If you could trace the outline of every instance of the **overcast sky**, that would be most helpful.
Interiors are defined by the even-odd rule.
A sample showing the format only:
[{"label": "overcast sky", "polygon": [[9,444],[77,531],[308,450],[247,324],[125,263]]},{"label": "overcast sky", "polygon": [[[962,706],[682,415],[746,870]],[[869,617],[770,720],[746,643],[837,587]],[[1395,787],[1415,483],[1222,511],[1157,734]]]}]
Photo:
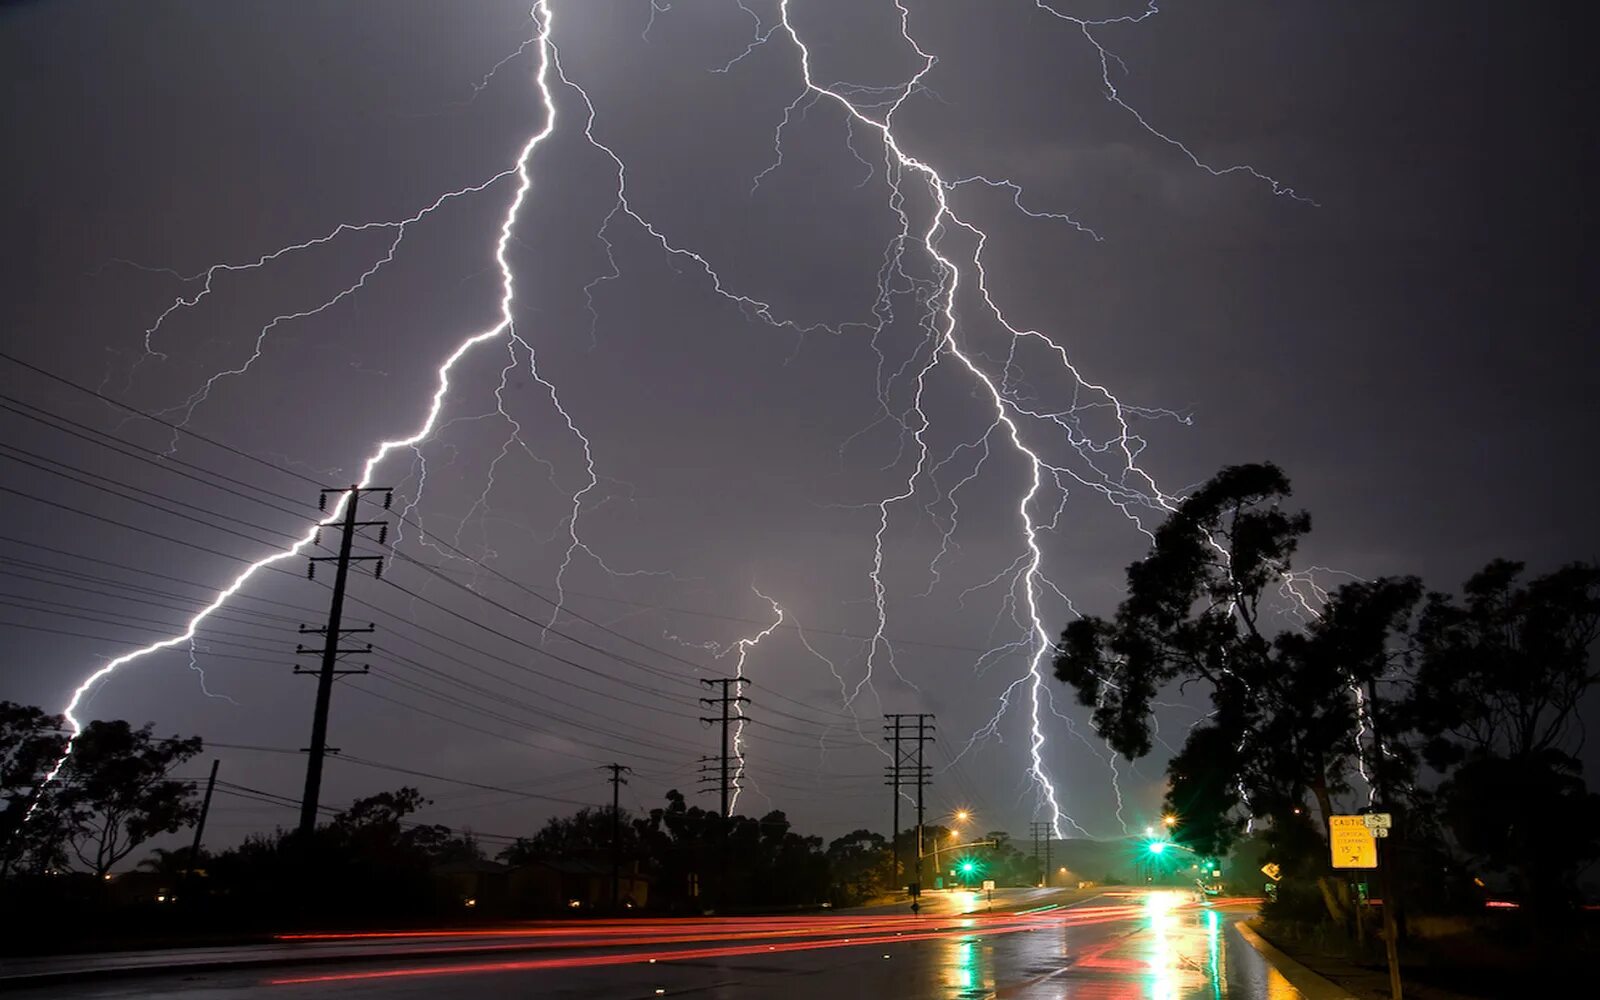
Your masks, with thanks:
[{"label": "overcast sky", "polygon": [[[326,804],[411,781],[437,800],[425,818],[504,835],[531,832],[551,812],[607,799],[598,763],[634,766],[625,804],[652,807],[717,748],[695,699],[784,608],[786,624],[744,652],[751,699],[743,812],[782,808],[808,833],[888,827],[880,713],[936,712],[930,816],[971,807],[985,830],[1047,817],[1029,768],[1028,656],[1026,623],[1028,550],[1017,511],[1032,477],[979,381],[947,352],[921,381],[925,431],[912,405],[932,341],[916,300],[940,276],[914,241],[874,311],[896,229],[882,139],[829,102],[805,102],[797,47],[782,31],[726,69],[777,17],[768,1],[678,0],[651,20],[648,0],[553,0],[561,68],[594,102],[593,134],[626,163],[629,204],[672,246],[698,254],[734,294],[620,214],[615,164],[586,138],[583,96],[552,78],[556,114],[507,244],[519,346],[498,335],[458,362],[435,434],[380,466],[375,481],[398,488],[389,538],[403,558],[352,582],[347,619],[377,624],[370,671],[335,690]],[[987,292],[1016,328],[1047,333],[1082,376],[1124,404],[1140,467],[1171,497],[1230,462],[1277,461],[1315,520],[1300,563],[1364,576],[1412,572],[1444,590],[1496,555],[1543,567],[1595,555],[1591,224],[1583,185],[1595,172],[1589,73],[1563,6],[1478,3],[1191,3],[1094,30],[1125,108],[1106,99],[1100,54],[1079,28],[1025,0],[906,0],[911,35],[939,61],[893,118],[901,149],[951,182],[979,176],[1020,186],[956,185],[949,203],[982,233]],[[348,484],[377,441],[408,435],[423,420],[445,356],[499,318],[502,279],[493,254],[517,176],[447,200],[412,226],[360,229],[247,270],[226,270],[348,224],[397,222],[514,167],[525,142],[546,127],[527,3],[12,3],[1,10],[0,323],[7,352],[261,458],[277,469],[181,435],[169,463],[169,431],[38,375],[0,363],[3,392],[41,410],[2,411],[4,454],[0,697],[58,708],[106,657],[164,636],[238,571],[305,529],[320,485]],[[297,798],[315,681],[292,675],[297,623],[321,623],[331,571],[307,582],[299,557],[253,579],[198,644],[128,664],[95,690],[82,713],[264,750],[217,748],[225,779]],[[1146,538],[1095,483],[1132,484],[1106,394],[1079,386],[1040,340],[1011,341],[974,289],[975,233],[947,224],[939,245],[962,269],[954,341],[1003,387],[1029,449],[1065,472],[1034,498],[1044,577],[1033,585],[1051,635],[1077,610],[1108,613]],[[1159,804],[1164,753],[1116,772],[1063,688],[1046,683],[1041,760],[1070,822],[1098,837],[1142,826]],[[921,64],[890,0],[792,0],[815,76],[875,118]],[[212,819],[217,844],[294,819],[294,809],[229,796]],[[914,235],[930,224],[930,188],[912,172],[900,179]],[[563,799],[522,798],[355,763],[356,758]],[[1160,723],[1174,746],[1200,713],[1174,693]],[[1090,18],[1139,13],[1138,4],[1055,2],[1059,11]],[[878,549],[885,621],[868,677]],[[545,633],[560,586],[573,613]],[[181,474],[231,476],[225,493]]]}]

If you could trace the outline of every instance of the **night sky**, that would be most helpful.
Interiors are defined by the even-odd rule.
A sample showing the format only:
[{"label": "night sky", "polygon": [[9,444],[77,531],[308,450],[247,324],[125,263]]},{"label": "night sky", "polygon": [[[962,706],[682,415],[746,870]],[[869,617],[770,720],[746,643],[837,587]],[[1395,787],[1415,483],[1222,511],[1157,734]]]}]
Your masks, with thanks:
[{"label": "night sky", "polygon": [[[553,813],[604,800],[607,761],[635,768],[624,803],[648,809],[716,750],[716,733],[698,722],[701,677],[732,675],[739,649],[785,612],[785,624],[748,649],[747,813],[783,808],[805,832],[887,829],[881,712],[936,712],[930,818],[968,806],[983,830],[1049,817],[1028,774],[1026,548],[1016,509],[1030,483],[980,384],[946,354],[922,381],[923,434],[914,408],[918,372],[932,359],[919,297],[940,277],[915,241],[892,276],[890,308],[873,308],[896,231],[881,139],[827,101],[807,103],[795,44],[781,30],[724,72],[777,19],[774,0],[678,0],[651,18],[649,0],[553,0],[560,69],[594,102],[594,135],[626,162],[628,203],[672,246],[700,254],[730,293],[770,310],[720,298],[705,270],[619,213],[615,164],[586,139],[583,95],[553,77],[555,130],[534,152],[505,256],[515,277],[514,329],[538,363],[504,335],[462,358],[433,434],[374,481],[397,488],[388,544],[397,548],[381,581],[359,575],[346,619],[376,623],[370,675],[339,683],[323,802],[412,782],[436,803],[421,818],[496,835],[528,834]],[[939,58],[893,117],[906,152],[952,180],[957,213],[984,233],[987,288],[1018,329],[1042,331],[1123,404],[1138,462],[1170,498],[1228,463],[1272,460],[1292,479],[1315,528],[1298,557],[1322,585],[1395,572],[1448,589],[1493,556],[1525,559],[1536,569],[1600,553],[1593,515],[1592,89],[1563,5],[1186,3],[1095,30],[1114,83],[1147,122],[1220,171],[1215,177],[1106,97],[1099,54],[1080,29],[1025,0],[905,0],[920,47]],[[216,263],[240,266],[339,225],[397,221],[512,168],[528,138],[546,126],[527,3],[23,3],[0,7],[0,326],[6,351],[277,466],[179,436],[89,395],[0,361],[0,697],[55,709],[107,657],[178,632],[193,608],[316,518],[317,486],[349,484],[378,440],[410,435],[424,416],[444,358],[465,337],[495,326],[502,276],[493,255],[515,174],[441,204],[401,234],[391,225],[348,232],[250,269],[212,271],[210,293],[145,334]],[[161,732],[271,750],[219,748],[185,767],[200,775],[211,755],[236,785],[297,799],[315,681],[292,674],[297,623],[321,624],[332,574],[291,558],[252,580],[188,647],[138,660],[99,685],[81,717],[153,720]],[[1013,343],[975,292],[972,232],[948,226],[939,246],[962,266],[955,338],[999,378],[1025,439],[1068,475],[1033,506],[1046,581],[1035,587],[1052,637],[1071,617],[1111,611],[1146,537],[1093,483],[1150,489],[1124,469],[1108,396],[1077,384],[1035,338]],[[1098,837],[1142,826],[1159,806],[1165,749],[1134,767],[1120,761],[1121,817],[1107,752],[1065,690],[1047,680],[1043,766],[1071,824]],[[791,0],[817,83],[844,86],[865,114],[879,117],[920,65],[891,0]],[[294,808],[234,794],[218,800],[214,844],[293,823]],[[1170,695],[1161,733],[1173,746],[1200,712],[1196,693]],[[886,641],[868,656],[879,505]],[[930,216],[929,188],[902,176],[906,210],[919,237]],[[1087,19],[1139,14],[1132,4],[1055,2]],[[1116,495],[1148,527],[1160,521],[1128,493]]]}]

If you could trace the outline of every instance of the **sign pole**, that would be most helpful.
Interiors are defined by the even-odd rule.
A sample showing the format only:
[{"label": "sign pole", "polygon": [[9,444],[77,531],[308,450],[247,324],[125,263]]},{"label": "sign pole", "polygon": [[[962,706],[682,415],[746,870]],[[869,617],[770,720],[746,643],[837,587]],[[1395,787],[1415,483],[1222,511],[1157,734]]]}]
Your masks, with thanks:
[{"label": "sign pole", "polygon": [[[1383,895],[1383,917],[1392,1000],[1403,1000],[1398,953],[1396,909],[1398,901],[1393,877],[1394,851],[1390,848],[1378,852],[1380,891]],[[1388,794],[1388,782],[1384,780],[1383,741],[1376,678],[1368,677],[1366,685],[1368,714],[1372,729],[1372,744],[1375,754],[1372,770],[1378,781],[1377,791],[1386,808],[1391,805]],[[1368,821],[1376,839],[1388,839],[1392,819],[1389,813],[1373,814]]]},{"label": "sign pole", "polygon": [[1380,845],[1378,851],[1380,888],[1383,898],[1383,920],[1386,943],[1386,955],[1389,973],[1392,1000],[1402,1000],[1402,988],[1397,943],[1397,924],[1395,916],[1395,900],[1392,882],[1392,859],[1385,845]]}]

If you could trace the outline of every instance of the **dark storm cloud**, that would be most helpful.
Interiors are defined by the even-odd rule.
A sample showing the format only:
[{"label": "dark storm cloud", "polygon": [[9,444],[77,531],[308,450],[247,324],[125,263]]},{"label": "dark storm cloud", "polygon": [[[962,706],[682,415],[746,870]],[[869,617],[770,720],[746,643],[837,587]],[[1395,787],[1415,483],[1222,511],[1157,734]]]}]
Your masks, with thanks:
[{"label": "dark storm cloud", "polygon": [[[941,62],[899,120],[909,146],[952,176],[1005,176],[1026,185],[1029,208],[1067,212],[1105,240],[1009,211],[1005,198],[974,192],[961,203],[990,230],[990,281],[1016,322],[1057,333],[1087,375],[1132,401],[1194,418],[1140,423],[1148,466],[1173,491],[1226,463],[1271,458],[1286,467],[1317,522],[1305,559],[1365,575],[1412,571],[1445,588],[1495,554],[1548,564],[1594,554],[1589,271],[1583,184],[1594,168],[1583,61],[1558,7],[1506,13],[1487,4],[1198,4],[1102,31],[1125,99],[1216,165],[1248,161],[1318,201],[1310,208],[1238,174],[1212,178],[1102,97],[1098,56],[1074,28],[1018,3],[913,3],[913,30]],[[314,306],[358,276],[388,243],[367,233],[251,276],[224,275],[204,307],[175,316],[156,343],[169,357],[138,366],[144,330],[186,285],[119,260],[190,273],[324,233],[338,220],[394,219],[505,169],[542,116],[524,55],[475,94],[472,87],[528,34],[525,3],[486,5],[25,5],[0,15],[0,73],[5,89],[0,325],[11,350],[145,407],[172,407],[244,352],[272,316]],[[534,160],[535,185],[508,250],[518,279],[517,325],[595,451],[602,478],[584,515],[598,552],[616,568],[673,573],[612,579],[582,554],[567,581],[582,614],[717,671],[731,666],[711,653],[760,627],[777,597],[853,687],[863,666],[857,634],[872,627],[867,574],[876,501],[905,482],[885,426],[840,445],[876,418],[873,351],[860,336],[795,335],[751,322],[632,226],[612,230],[621,277],[596,287],[594,320],[583,287],[610,267],[595,234],[615,198],[609,163],[575,132],[583,105],[560,91],[561,128]],[[866,187],[837,112],[810,107],[787,134],[784,164],[749,193],[799,81],[793,51],[776,41],[718,75],[749,41],[750,22],[733,4],[679,3],[641,39],[645,3],[557,3],[563,66],[596,100],[598,134],[628,160],[634,202],[678,242],[706,253],[727,282],[808,323],[862,317],[893,220],[884,207],[880,154],[858,129],[857,146],[880,178]],[[257,367],[196,410],[196,428],[321,478],[349,475],[373,442],[414,425],[444,350],[497,315],[492,239],[511,190],[504,181],[419,223],[392,264],[335,310],[275,329]],[[370,582],[355,592],[407,620],[479,650],[457,656],[535,689],[497,683],[502,719],[360,679],[339,688],[334,743],[376,759],[504,784],[575,771],[595,754],[629,756],[654,773],[630,787],[644,804],[693,779],[694,748],[712,746],[681,703],[668,716],[515,672],[517,662],[610,692],[529,652],[538,630],[498,615],[511,643]],[[885,708],[935,711],[952,754],[1022,667],[1015,654],[975,666],[977,652],[1017,633],[1002,620],[1003,583],[962,597],[1021,553],[1011,519],[1022,468],[1002,453],[961,496],[963,526],[931,597],[921,599],[941,530],[914,503],[902,508],[886,548],[891,633],[905,684],[879,664]],[[583,479],[581,451],[525,368],[511,372],[507,397],[531,448],[501,465],[487,511],[474,507],[506,432],[491,408],[507,355],[497,347],[464,364],[428,460],[427,525],[516,579],[549,591],[567,548],[561,520]],[[290,623],[233,624],[269,663],[200,658],[218,700],[201,695],[183,652],[141,664],[97,693],[90,709],[245,744],[303,746],[311,690],[288,675]],[[809,749],[819,733],[793,722],[806,735],[752,733],[754,783],[802,824],[832,833],[885,822],[874,751]],[[199,582],[223,582],[238,563],[7,496],[8,533]],[[887,85],[916,70],[888,3],[795,3],[824,77]],[[1109,610],[1142,539],[1086,490],[1047,542],[1060,581],[1084,610]],[[988,823],[1019,828],[1032,811],[1017,713],[938,785],[941,802],[978,798]],[[4,697],[56,706],[111,646],[103,640],[7,629]],[[276,536],[247,541],[152,514],[7,462],[3,483],[238,555],[259,555]],[[1118,830],[1101,751],[1051,720],[1050,766],[1070,811],[1097,834]],[[836,711],[839,687],[824,661],[783,630],[748,660],[758,689]],[[191,502],[217,502],[143,466],[15,420],[6,439]],[[5,390],[158,448],[167,436],[6,367]],[[942,372],[930,386],[943,416],[933,433],[944,452],[984,430],[968,386]],[[548,807],[440,796],[440,820],[522,832]],[[190,442],[178,453],[279,493],[309,496],[310,486]],[[610,718],[606,734],[536,723],[539,690]],[[238,780],[293,793],[299,760],[230,755]],[[314,610],[326,600],[293,566],[250,593]],[[395,777],[334,766],[326,799],[336,803]],[[536,619],[542,605],[441,556],[441,565]],[[1156,760],[1123,775],[1132,815],[1158,798]],[[493,616],[434,578],[396,578],[429,601]],[[65,628],[103,637],[164,635],[155,626],[65,620]],[[373,694],[410,699],[519,743],[402,710]],[[294,523],[242,503],[219,508],[280,530]],[[52,600],[97,603],[14,579],[7,588]],[[11,546],[7,555],[94,571],[67,558]],[[178,612],[105,602],[105,610],[177,621]],[[418,469],[397,459],[383,475],[413,491]],[[469,667],[420,656],[453,677],[473,679]],[[374,658],[377,672],[442,684]]]}]

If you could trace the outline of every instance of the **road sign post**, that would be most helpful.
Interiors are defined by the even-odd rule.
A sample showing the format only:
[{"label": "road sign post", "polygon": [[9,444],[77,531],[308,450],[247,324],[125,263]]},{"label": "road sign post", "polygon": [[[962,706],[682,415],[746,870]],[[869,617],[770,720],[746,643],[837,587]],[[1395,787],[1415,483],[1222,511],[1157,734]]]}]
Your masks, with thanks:
[{"label": "road sign post", "polygon": [[1392,816],[1388,812],[1355,815],[1337,815],[1329,817],[1331,858],[1334,869],[1378,869],[1383,902],[1383,917],[1387,958],[1390,970],[1392,1000],[1402,1000],[1397,949],[1397,932],[1394,914],[1395,904],[1390,870],[1392,859],[1380,866],[1378,839],[1388,837],[1392,824]]},{"label": "road sign post", "polygon": [[1375,869],[1378,865],[1376,838],[1362,815],[1336,815],[1330,817],[1330,843],[1332,867],[1336,869]]}]

